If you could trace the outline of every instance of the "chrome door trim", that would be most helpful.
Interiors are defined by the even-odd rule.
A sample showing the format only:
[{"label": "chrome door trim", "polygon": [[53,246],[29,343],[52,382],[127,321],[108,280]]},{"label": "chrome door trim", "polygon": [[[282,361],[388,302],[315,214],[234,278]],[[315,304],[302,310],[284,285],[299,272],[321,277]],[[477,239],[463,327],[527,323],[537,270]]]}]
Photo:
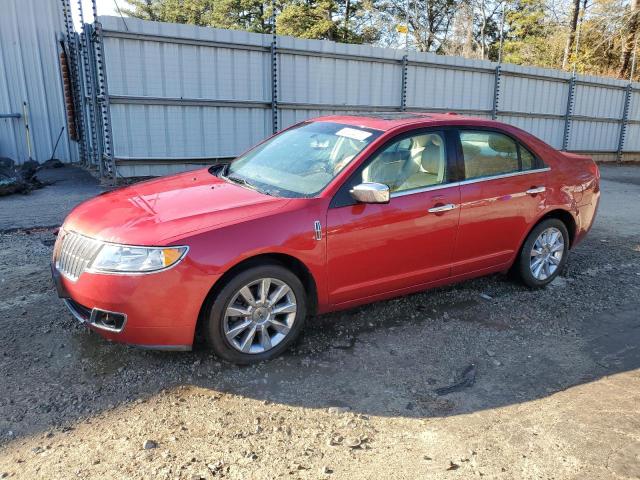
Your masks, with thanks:
[{"label": "chrome door trim", "polygon": [[530,174],[546,172],[550,171],[551,167],[545,167],[543,168],[521,171],[486,177],[481,177],[457,182],[447,183],[397,192],[392,192],[390,196],[392,198],[400,197],[408,195],[422,193],[446,188],[466,185],[480,182],[506,178]]},{"label": "chrome door trim", "polygon": [[457,206],[456,204],[449,203],[449,204],[442,205],[433,207],[428,209],[429,214],[430,213],[439,213],[449,211],[454,209],[458,207]]},{"label": "chrome door trim", "polygon": [[546,187],[544,186],[539,186],[541,187],[536,187],[526,190],[525,194],[534,195],[540,193],[542,193],[546,191]]}]

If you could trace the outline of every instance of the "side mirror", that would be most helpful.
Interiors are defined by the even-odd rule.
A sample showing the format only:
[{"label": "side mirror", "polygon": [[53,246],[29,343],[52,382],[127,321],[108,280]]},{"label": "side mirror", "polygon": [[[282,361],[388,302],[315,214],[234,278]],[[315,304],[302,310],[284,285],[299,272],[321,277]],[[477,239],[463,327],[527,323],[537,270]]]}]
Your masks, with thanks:
[{"label": "side mirror", "polygon": [[357,201],[361,203],[384,204],[389,203],[390,199],[390,191],[388,186],[380,183],[370,182],[366,182],[354,186],[350,191],[351,196]]}]

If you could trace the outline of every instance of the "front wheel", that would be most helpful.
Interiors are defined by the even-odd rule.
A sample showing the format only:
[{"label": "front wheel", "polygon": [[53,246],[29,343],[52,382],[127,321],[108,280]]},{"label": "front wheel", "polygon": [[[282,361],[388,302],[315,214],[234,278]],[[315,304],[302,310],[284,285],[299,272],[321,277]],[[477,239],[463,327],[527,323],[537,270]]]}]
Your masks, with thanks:
[{"label": "front wheel", "polygon": [[208,312],[205,328],[205,335],[208,343],[219,357],[238,364],[246,364],[268,360],[277,356],[290,346],[302,329],[307,312],[305,290],[298,277],[286,268],[278,265],[264,265],[251,268],[236,275],[225,285],[216,297]]},{"label": "front wheel", "polygon": [[552,282],[562,270],[567,260],[569,243],[569,236],[566,227],[562,221],[551,218],[541,222],[533,228],[523,245],[519,254],[517,270],[522,281],[528,286],[534,288],[541,288]]}]

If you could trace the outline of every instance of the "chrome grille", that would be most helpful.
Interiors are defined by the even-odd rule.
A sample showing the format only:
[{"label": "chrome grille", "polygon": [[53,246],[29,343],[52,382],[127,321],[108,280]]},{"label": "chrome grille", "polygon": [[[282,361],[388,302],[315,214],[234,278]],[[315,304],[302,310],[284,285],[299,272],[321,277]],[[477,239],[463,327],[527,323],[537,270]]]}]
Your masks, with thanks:
[{"label": "chrome grille", "polygon": [[72,281],[76,281],[94,259],[102,245],[102,242],[73,232],[65,232],[60,245],[57,249],[56,267],[60,273]]}]

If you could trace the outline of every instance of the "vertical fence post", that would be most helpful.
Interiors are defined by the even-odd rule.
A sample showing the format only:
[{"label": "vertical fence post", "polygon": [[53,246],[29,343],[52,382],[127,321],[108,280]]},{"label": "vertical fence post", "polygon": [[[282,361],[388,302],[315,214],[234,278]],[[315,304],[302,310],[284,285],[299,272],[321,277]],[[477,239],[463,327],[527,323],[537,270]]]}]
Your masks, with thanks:
[{"label": "vertical fence post", "polygon": [[79,62],[77,38],[74,28],[70,0],[62,0],[62,6],[66,32],[66,36],[68,51],[68,59],[70,78],[72,85],[72,99],[74,106],[74,121],[77,133],[80,160],[83,164],[87,159],[85,147],[85,138],[83,114],[82,88]]},{"label": "vertical fence post", "polygon": [[96,116],[94,98],[95,87],[94,87],[89,55],[89,37],[87,31],[87,26],[84,22],[84,13],[82,0],[78,0],[79,16],[82,29],[80,33],[80,39],[81,55],[83,62],[83,77],[85,88],[85,101],[88,113],[85,124],[87,125],[87,147],[89,151],[91,165],[97,166],[98,162],[97,147]]},{"label": "vertical fence post", "polygon": [[617,151],[617,162],[622,162],[622,158],[623,154],[624,144],[628,122],[632,91],[632,85],[630,82],[625,89],[625,94],[623,110],[622,119],[621,117],[619,135]]},{"label": "vertical fence post", "polygon": [[271,102],[272,124],[272,133],[277,133],[279,128],[278,127],[278,77],[277,39],[276,26],[275,0],[272,0],[271,6],[272,8],[271,16],[272,30],[272,40],[270,49],[271,61]]},{"label": "vertical fence post", "polygon": [[567,105],[564,120],[564,130],[562,147],[562,151],[566,151],[569,143],[571,122],[573,111],[575,96],[575,86],[576,78],[574,73],[570,79],[569,84],[569,88],[567,100]]},{"label": "vertical fence post", "polygon": [[[83,37],[83,46],[85,62],[85,76],[87,88],[86,89],[89,112],[89,121],[91,133],[92,152],[92,163],[94,167],[100,168],[101,164],[101,150],[100,143],[98,139],[98,106],[96,102],[96,97],[97,87],[95,73],[94,57],[92,54],[92,29],[90,24],[84,24],[82,33]],[[99,174],[103,175],[101,169]]]},{"label": "vertical fence post", "polygon": [[103,135],[103,154],[104,170],[108,178],[115,178],[116,172],[115,162],[113,156],[113,140],[111,122],[111,117],[104,51],[102,27],[101,23],[97,19],[95,0],[93,1],[94,11],[94,43],[96,64],[97,90],[96,99],[100,106]]},{"label": "vertical fence post", "polygon": [[402,71],[401,94],[401,98],[400,111],[406,111],[407,84],[408,78],[408,56],[406,53],[402,58]]},{"label": "vertical fence post", "polygon": [[497,65],[495,69],[494,80],[493,102],[492,109],[492,120],[496,120],[498,115],[499,101],[500,90],[501,72],[501,65]]}]

